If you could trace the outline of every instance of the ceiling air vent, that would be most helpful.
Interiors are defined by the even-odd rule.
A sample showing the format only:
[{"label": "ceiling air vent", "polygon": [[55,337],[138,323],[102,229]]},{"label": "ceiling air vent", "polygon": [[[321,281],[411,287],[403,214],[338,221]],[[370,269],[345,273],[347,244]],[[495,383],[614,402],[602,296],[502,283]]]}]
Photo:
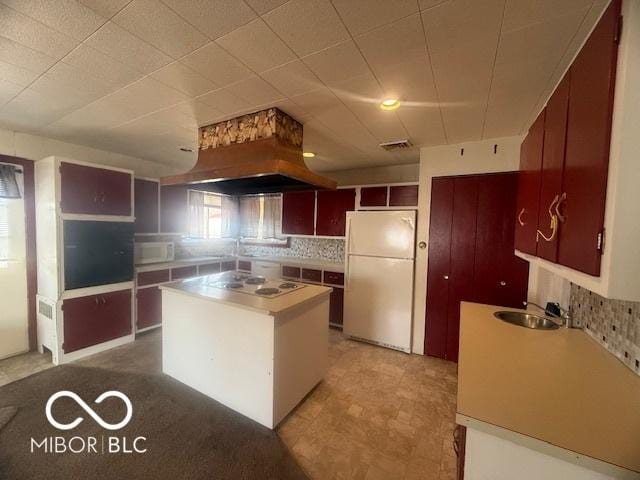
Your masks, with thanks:
[{"label": "ceiling air vent", "polygon": [[411,147],[414,145],[408,139],[399,140],[395,141],[380,143],[379,146],[387,151],[393,151],[397,150],[406,149]]}]

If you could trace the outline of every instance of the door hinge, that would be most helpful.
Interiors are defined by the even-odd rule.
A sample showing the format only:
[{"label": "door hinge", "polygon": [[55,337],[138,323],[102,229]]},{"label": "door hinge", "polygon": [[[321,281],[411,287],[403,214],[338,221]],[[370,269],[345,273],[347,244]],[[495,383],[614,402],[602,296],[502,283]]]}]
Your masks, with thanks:
[{"label": "door hinge", "polygon": [[614,39],[615,44],[619,44],[622,35],[623,23],[623,17],[619,16],[617,27]]},{"label": "door hinge", "polygon": [[602,253],[604,249],[604,244],[605,240],[604,235],[605,233],[604,228],[602,231],[598,233],[597,238],[597,250]]}]

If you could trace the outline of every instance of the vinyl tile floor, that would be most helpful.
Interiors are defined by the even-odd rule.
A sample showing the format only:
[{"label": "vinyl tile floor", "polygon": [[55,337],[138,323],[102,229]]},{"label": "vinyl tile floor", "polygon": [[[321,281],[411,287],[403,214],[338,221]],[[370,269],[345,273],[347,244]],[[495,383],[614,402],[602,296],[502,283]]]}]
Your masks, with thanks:
[{"label": "vinyl tile floor", "polygon": [[[425,356],[410,355],[346,339],[339,330],[330,329],[329,367],[326,377],[280,425],[276,432],[311,479],[326,480],[340,479],[367,480],[444,480],[455,479],[456,457],[452,447],[456,405],[456,364]],[[83,365],[135,373],[159,373],[161,369],[161,330],[155,330],[139,337],[136,342],[80,360]],[[53,366],[50,354],[29,353],[0,361],[0,386]]]}]

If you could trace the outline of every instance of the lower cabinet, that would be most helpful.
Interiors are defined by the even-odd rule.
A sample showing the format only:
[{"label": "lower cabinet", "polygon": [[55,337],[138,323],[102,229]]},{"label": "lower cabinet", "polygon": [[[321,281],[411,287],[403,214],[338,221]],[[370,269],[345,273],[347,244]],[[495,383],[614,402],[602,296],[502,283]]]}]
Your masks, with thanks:
[{"label": "lower cabinet", "polygon": [[344,288],[334,287],[330,297],[330,309],[329,320],[330,324],[338,326],[343,326],[343,317],[344,295]]},{"label": "lower cabinet", "polygon": [[235,270],[236,268],[236,262],[237,261],[234,260],[230,261],[223,261],[221,264],[221,270],[222,272]]},{"label": "lower cabinet", "polygon": [[118,291],[64,300],[63,304],[64,338],[63,349],[66,354],[75,351],[128,335],[132,333],[132,292],[130,288],[126,290]]},{"label": "lower cabinet", "polygon": [[137,330],[141,330],[150,327],[161,324],[162,320],[162,298],[159,286],[152,286],[154,287],[141,288],[137,290],[136,308]]}]

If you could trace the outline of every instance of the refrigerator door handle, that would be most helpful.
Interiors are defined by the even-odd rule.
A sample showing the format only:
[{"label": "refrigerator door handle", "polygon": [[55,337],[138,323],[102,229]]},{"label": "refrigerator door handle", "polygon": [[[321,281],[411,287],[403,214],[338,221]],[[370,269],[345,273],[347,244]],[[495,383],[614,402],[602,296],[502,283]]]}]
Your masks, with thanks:
[{"label": "refrigerator door handle", "polygon": [[349,281],[349,258],[350,252],[349,248],[350,242],[350,227],[351,219],[347,214],[346,224],[346,228],[345,233],[346,231],[345,254],[345,262],[344,283],[344,287],[345,291],[347,290]]},{"label": "refrigerator door handle", "polygon": [[406,217],[402,217],[402,220],[412,229],[410,230],[415,230],[414,220],[412,218]]}]

